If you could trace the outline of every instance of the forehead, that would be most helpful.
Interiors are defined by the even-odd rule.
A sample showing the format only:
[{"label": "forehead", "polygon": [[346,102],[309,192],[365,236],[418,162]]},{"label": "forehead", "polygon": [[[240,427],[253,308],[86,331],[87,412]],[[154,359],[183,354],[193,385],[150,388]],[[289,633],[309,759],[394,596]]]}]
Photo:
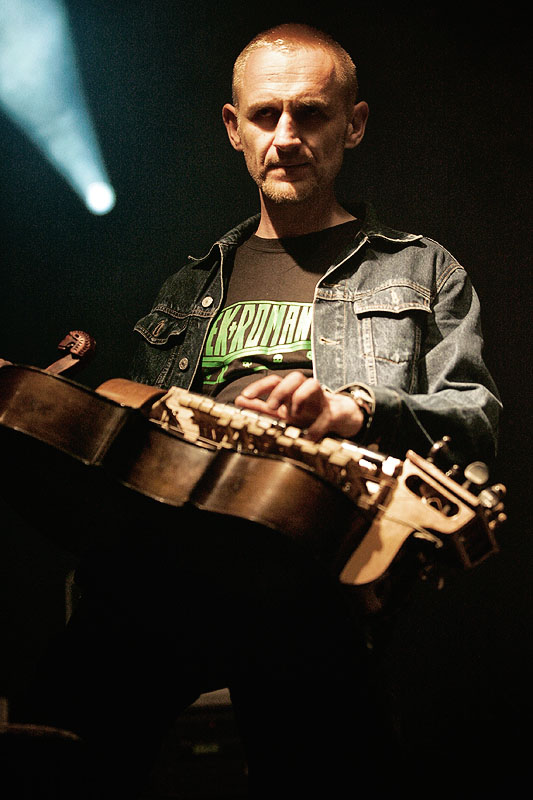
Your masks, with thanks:
[{"label": "forehead", "polygon": [[301,97],[320,97],[334,103],[340,99],[341,91],[335,69],[335,63],[331,55],[325,50],[320,48],[300,47],[286,51],[263,47],[252,52],[249,57],[244,70],[239,98],[240,105],[246,105],[262,100],[296,100]]}]

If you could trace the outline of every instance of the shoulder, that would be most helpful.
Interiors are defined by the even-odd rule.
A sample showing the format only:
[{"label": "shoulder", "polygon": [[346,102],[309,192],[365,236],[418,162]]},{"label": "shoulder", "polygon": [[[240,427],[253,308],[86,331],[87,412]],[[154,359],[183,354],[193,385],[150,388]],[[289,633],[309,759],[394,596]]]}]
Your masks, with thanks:
[{"label": "shoulder", "polygon": [[413,233],[389,227],[377,221],[374,216],[370,223],[363,226],[370,258],[374,260],[378,270],[392,271],[428,286],[432,286],[433,293],[437,293],[454,276],[460,280],[465,280],[466,270],[456,257],[444,246],[432,238],[421,233]]}]

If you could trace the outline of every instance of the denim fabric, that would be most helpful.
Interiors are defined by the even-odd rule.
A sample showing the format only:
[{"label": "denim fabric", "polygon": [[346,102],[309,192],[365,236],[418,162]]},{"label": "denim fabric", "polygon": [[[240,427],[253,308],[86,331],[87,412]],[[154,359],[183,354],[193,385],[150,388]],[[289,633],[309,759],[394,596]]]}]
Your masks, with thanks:
[{"label": "denim fabric", "polygon": [[[323,386],[334,392],[362,384],[375,396],[376,409],[373,421],[365,436],[365,443],[377,442],[382,451],[402,458],[408,448],[426,455],[432,444],[444,435],[450,436],[456,460],[465,463],[473,459],[494,460],[500,404],[497,390],[483,360],[478,298],[463,267],[441,245],[421,235],[399,232],[379,223],[371,208],[365,207],[363,226],[350,247],[340,254],[316,285],[313,313],[312,338],[314,373]],[[134,326],[141,338],[130,376],[133,380],[164,387],[174,385],[190,389],[197,370],[210,325],[220,310],[237,246],[257,229],[259,216],[250,218],[218,240],[204,258],[194,259],[165,282],[151,311]]]}]

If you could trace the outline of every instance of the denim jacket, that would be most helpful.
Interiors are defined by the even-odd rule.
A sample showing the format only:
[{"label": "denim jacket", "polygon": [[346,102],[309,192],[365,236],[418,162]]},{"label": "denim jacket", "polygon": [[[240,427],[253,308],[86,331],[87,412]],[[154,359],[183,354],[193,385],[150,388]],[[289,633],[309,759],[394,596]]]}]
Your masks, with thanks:
[{"label": "denim jacket", "polygon": [[[324,387],[334,392],[363,385],[375,398],[375,412],[363,443],[377,442],[381,451],[402,458],[408,448],[426,456],[433,443],[446,435],[451,436],[451,448],[458,463],[481,459],[489,463],[494,459],[500,403],[497,390],[483,361],[478,298],[463,267],[439,244],[421,235],[399,232],[380,224],[371,209],[367,208],[362,226],[354,241],[326,270],[316,287],[313,306],[312,345],[314,374]],[[257,229],[259,217],[255,215],[216,241],[204,257],[193,260],[165,281],[151,311],[136,323],[135,330],[142,337],[129,375],[133,380],[167,388],[174,385],[190,389],[199,366],[209,329],[221,307],[237,247]]]}]

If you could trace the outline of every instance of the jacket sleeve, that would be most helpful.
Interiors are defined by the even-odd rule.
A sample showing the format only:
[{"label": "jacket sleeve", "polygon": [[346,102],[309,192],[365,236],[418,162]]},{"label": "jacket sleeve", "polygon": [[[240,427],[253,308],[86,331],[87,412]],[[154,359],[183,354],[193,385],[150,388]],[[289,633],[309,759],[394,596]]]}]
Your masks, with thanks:
[{"label": "jacket sleeve", "polygon": [[377,443],[382,451],[401,458],[409,448],[426,456],[434,443],[445,435],[451,437],[450,447],[456,461],[463,466],[474,460],[482,460],[490,465],[495,458],[498,426],[501,404],[497,389],[482,357],[483,342],[481,330],[479,300],[467,274],[463,268],[457,266],[439,290],[426,326],[418,367],[418,381],[415,393],[411,394],[390,386],[361,384],[374,398],[374,412],[371,424],[367,429],[362,444]]}]

